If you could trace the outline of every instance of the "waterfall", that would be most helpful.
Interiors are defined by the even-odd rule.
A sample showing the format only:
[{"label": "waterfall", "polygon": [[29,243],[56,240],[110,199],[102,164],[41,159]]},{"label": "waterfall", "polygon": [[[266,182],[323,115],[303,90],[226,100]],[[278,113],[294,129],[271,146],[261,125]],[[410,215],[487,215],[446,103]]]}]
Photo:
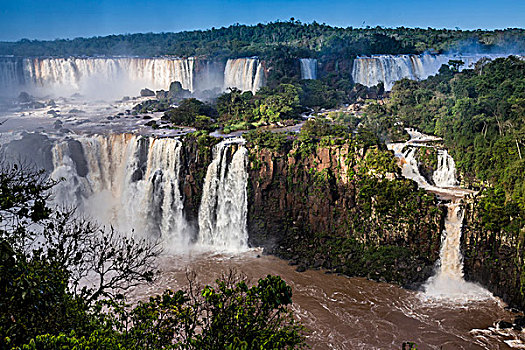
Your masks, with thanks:
[{"label": "waterfall", "polygon": [[237,251],[246,249],[248,236],[247,231],[247,158],[248,150],[244,147],[242,139],[231,139],[223,141],[215,146],[213,152],[213,159],[207,170],[199,211],[199,243],[205,246],[211,246],[217,250]]},{"label": "waterfall", "polygon": [[474,283],[466,282],[463,278],[463,258],[460,250],[463,216],[464,214],[458,201],[454,201],[447,204],[447,216],[445,220],[445,228],[442,233],[440,255],[436,273],[424,284],[425,296],[436,299],[452,299],[456,301],[466,301],[490,298],[492,294],[480,286]]},{"label": "waterfall", "polygon": [[57,185],[55,193],[57,203],[77,206],[81,212],[96,219],[104,225],[113,225],[121,231],[129,232],[133,229],[140,234],[160,236],[169,250],[178,250],[186,248],[191,239],[190,228],[183,215],[183,199],[180,189],[179,176],[180,172],[182,143],[175,139],[161,139],[149,138],[127,134],[115,134],[107,136],[84,136],[76,139],[57,142],[52,149],[54,169],[50,177],[64,180]]},{"label": "waterfall", "polygon": [[416,157],[417,151],[417,147],[408,147],[405,151],[403,155],[403,164],[402,173],[405,178],[408,178],[418,183],[419,187],[429,190],[433,188],[432,187],[423,176],[419,172],[418,162]]},{"label": "waterfall", "polygon": [[264,69],[261,62],[256,58],[239,58],[237,59],[228,59],[224,71],[224,89],[226,90],[231,87],[237,88],[243,91],[250,91],[254,94],[265,84],[265,76]]},{"label": "waterfall", "polygon": [[306,58],[302,58],[301,60],[300,58],[301,74],[301,79],[317,79],[317,61],[316,59]]},{"label": "waterfall", "polygon": [[24,84],[24,77],[23,60],[10,57],[0,57],[0,93],[11,88],[19,86]]},{"label": "waterfall", "polygon": [[457,185],[455,163],[452,157],[448,154],[447,150],[438,150],[438,166],[436,170],[433,175],[433,180],[436,186],[441,187],[453,187]]},{"label": "waterfall", "polygon": [[479,60],[484,57],[492,59],[508,56],[503,54],[499,55],[495,54],[479,55],[434,55],[425,54],[421,55],[376,55],[369,57],[357,57],[354,61],[352,71],[352,75],[354,82],[367,86],[374,86],[383,81],[386,90],[391,90],[395,82],[404,78],[415,80],[421,80],[433,75],[437,74],[440,68],[443,64],[447,64],[450,60],[460,60],[465,63],[460,69],[471,68]]},{"label": "waterfall", "polygon": [[434,193],[443,198],[451,199],[451,202],[446,204],[447,208],[447,216],[444,223],[445,228],[442,233],[440,254],[435,273],[424,285],[424,298],[459,301],[469,301],[490,298],[491,294],[479,285],[467,282],[463,278],[463,261],[460,249],[462,231],[463,213],[459,200],[467,194],[468,190],[453,187],[457,185],[455,165],[453,159],[446,150],[438,150],[438,168],[433,175],[434,187],[419,173],[419,166],[416,155],[419,146],[433,147],[424,143],[438,140],[437,138],[423,134],[413,129],[406,129],[412,138],[405,143],[388,144],[388,148],[395,152],[395,156],[399,158],[403,176],[416,182],[419,187]]},{"label": "waterfall", "polygon": [[0,58],[0,89],[21,90],[67,93],[79,92],[89,95],[102,90],[101,97],[110,92],[114,93],[136,95],[140,89],[146,87],[156,90],[169,88],[171,82],[176,81],[180,82],[183,88],[194,91],[193,82],[194,59],[166,58],[26,58],[22,59],[8,58]]}]

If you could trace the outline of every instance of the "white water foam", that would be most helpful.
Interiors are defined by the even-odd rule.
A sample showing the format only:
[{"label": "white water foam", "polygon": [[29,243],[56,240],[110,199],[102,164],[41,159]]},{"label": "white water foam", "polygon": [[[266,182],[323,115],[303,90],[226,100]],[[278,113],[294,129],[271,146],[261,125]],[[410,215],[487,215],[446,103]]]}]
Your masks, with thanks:
[{"label": "white water foam", "polygon": [[[213,153],[213,159],[207,170],[199,212],[199,243],[203,246],[213,247],[213,250],[223,251],[241,251],[246,250],[248,237],[247,228],[247,182],[248,178],[247,167],[248,150],[243,146],[244,140],[237,138],[225,140],[215,146]],[[234,146],[238,149],[232,154]],[[231,161],[228,160],[231,155]]]}]

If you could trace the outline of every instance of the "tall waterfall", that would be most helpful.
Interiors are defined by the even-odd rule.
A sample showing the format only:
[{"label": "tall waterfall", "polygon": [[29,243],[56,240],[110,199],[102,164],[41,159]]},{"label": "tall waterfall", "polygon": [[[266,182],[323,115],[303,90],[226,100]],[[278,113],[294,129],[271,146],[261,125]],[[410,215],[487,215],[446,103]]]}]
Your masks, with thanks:
[{"label": "tall waterfall", "polygon": [[306,58],[302,58],[301,60],[300,58],[301,74],[301,79],[317,79],[317,61],[316,59]]},{"label": "tall waterfall", "polygon": [[440,255],[435,274],[424,285],[425,292],[424,296],[428,298],[458,301],[466,301],[483,299],[491,297],[491,293],[476,284],[467,282],[463,278],[463,261],[460,249],[462,231],[463,213],[459,200],[469,191],[457,187],[456,171],[454,161],[446,150],[438,150],[438,168],[433,175],[434,187],[420,173],[416,156],[418,147],[422,145],[429,146],[424,143],[437,139],[412,130],[407,130],[412,137],[408,142],[388,145],[389,149],[393,150],[400,161],[403,176],[417,182],[419,187],[435,193],[441,197],[451,199],[451,202],[446,204],[447,208],[447,216],[444,223],[445,227],[442,233]]},{"label": "tall waterfall", "polygon": [[438,73],[439,69],[443,64],[447,64],[451,60],[460,60],[465,63],[461,68],[470,68],[479,60],[484,57],[492,59],[500,57],[504,57],[508,55],[434,55],[425,54],[421,55],[379,55],[368,57],[359,57],[354,60],[352,75],[354,82],[367,86],[373,86],[382,81],[386,90],[391,90],[395,82],[404,78],[415,80],[421,80]]},{"label": "tall waterfall", "polygon": [[457,185],[456,172],[455,163],[453,158],[448,154],[447,150],[438,150],[438,166],[436,170],[433,175],[433,180],[437,187],[453,187]]},{"label": "tall waterfall", "polygon": [[445,220],[445,228],[442,233],[440,255],[436,273],[425,283],[424,287],[426,296],[431,298],[446,299],[452,299],[456,301],[466,301],[484,299],[491,297],[491,293],[475,283],[466,282],[463,278],[463,258],[460,249],[462,231],[463,213],[459,201],[456,200],[447,204],[447,216]]},{"label": "tall waterfall", "polygon": [[73,140],[68,140],[56,143],[52,150],[54,167],[51,177],[56,179],[65,178],[57,187],[55,196],[58,203],[78,206],[81,212],[90,216],[107,225],[112,224],[120,230],[128,232],[134,230],[142,234],[160,236],[169,249],[178,250],[185,248],[189,244],[191,237],[190,228],[183,216],[183,201],[179,183],[180,163],[182,143],[175,139],[161,139],[149,138],[127,134],[114,134],[107,136],[86,136]]},{"label": "tall waterfall", "polygon": [[247,168],[247,158],[248,152],[242,143],[242,139],[229,139],[217,144],[213,151],[213,160],[208,167],[199,210],[199,241],[202,245],[209,246],[219,250],[236,251],[247,248],[247,181],[248,177]]},{"label": "tall waterfall", "polygon": [[240,58],[236,59],[229,59],[226,64],[224,74],[224,88],[226,89],[232,87],[238,88],[243,91],[250,91],[255,94],[259,88],[261,88],[265,83],[265,75],[263,66],[259,59],[255,58]]},{"label": "tall waterfall", "polygon": [[174,80],[180,82],[183,88],[193,91],[193,75],[194,59],[163,58],[71,58],[0,58],[0,89],[18,90],[17,89],[53,91],[66,91],[70,94],[77,92],[88,94],[103,89],[106,94],[115,90],[121,94],[137,94],[138,90],[145,87],[152,89],[167,89]]}]

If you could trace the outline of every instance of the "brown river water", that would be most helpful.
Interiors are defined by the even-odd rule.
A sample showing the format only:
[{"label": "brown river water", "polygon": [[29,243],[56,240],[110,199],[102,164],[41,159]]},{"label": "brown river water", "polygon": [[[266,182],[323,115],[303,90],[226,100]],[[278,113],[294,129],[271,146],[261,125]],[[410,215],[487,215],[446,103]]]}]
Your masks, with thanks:
[{"label": "brown river water", "polygon": [[431,299],[421,292],[407,290],[388,283],[379,283],[362,278],[350,278],[327,273],[321,270],[310,270],[300,273],[286,262],[275,257],[262,255],[260,250],[252,250],[247,252],[231,256],[202,254],[161,258],[161,276],[154,284],[141,287],[134,291],[132,299],[144,299],[151,295],[159,294],[166,289],[180,289],[186,287],[186,271],[196,272],[198,283],[208,284],[232,268],[245,274],[253,282],[269,274],[278,274],[293,288],[293,311],[296,316],[309,330],[307,341],[312,349],[401,349],[403,342],[415,342],[418,349],[500,349],[524,348],[517,340],[521,333],[496,328],[495,323],[500,320],[512,321],[516,315],[507,310],[499,299],[490,297],[485,300],[456,302]]}]

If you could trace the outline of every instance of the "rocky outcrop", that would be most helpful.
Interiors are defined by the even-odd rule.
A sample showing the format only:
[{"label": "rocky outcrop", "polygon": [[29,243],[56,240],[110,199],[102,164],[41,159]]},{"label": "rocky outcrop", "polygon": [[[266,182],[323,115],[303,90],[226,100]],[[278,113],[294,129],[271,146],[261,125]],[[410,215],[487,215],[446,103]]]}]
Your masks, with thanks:
[{"label": "rocky outcrop", "polygon": [[140,96],[143,97],[148,97],[155,96],[155,92],[149,89],[145,88],[141,90],[140,91]]},{"label": "rocky outcrop", "polygon": [[523,248],[525,234],[508,234],[513,225],[517,227],[516,218],[507,218],[505,213],[496,213],[499,222],[492,222],[486,211],[496,212],[499,208],[486,205],[485,198],[482,194],[471,198],[466,201],[462,243],[462,251],[464,258],[464,267],[465,279],[476,282],[481,284],[495,295],[500,297],[511,306],[525,309],[525,282],[524,253]]},{"label": "rocky outcrop", "polygon": [[183,142],[182,156],[181,179],[181,191],[183,195],[184,207],[184,212],[186,219],[189,223],[197,228],[199,207],[207,169],[212,160],[212,154],[213,146],[221,140],[204,134],[193,133],[186,135]]}]

